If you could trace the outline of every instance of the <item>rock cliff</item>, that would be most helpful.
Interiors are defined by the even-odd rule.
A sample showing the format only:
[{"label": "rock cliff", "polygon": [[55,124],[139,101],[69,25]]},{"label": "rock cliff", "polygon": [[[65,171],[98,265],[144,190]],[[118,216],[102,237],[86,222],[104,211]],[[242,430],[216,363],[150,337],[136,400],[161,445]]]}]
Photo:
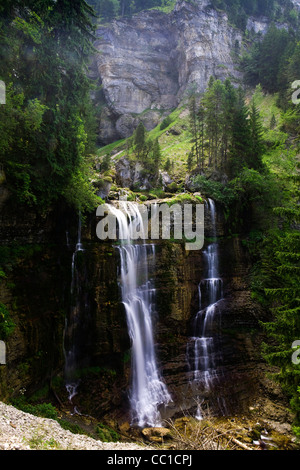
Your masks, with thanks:
[{"label": "rock cliff", "polygon": [[171,13],[167,14],[157,10],[144,11],[130,18],[115,19],[111,24],[100,27],[97,31],[95,46],[98,52],[93,65],[93,76],[101,83],[103,104],[99,133],[101,143],[107,143],[131,135],[137,123],[137,114],[147,129],[153,128],[161,119],[184,100],[191,91],[203,92],[211,75],[221,79],[230,76],[235,82],[241,78],[234,65],[234,50],[239,47],[242,39],[240,31],[230,25],[226,14],[211,8],[206,0],[191,3],[179,0]]}]

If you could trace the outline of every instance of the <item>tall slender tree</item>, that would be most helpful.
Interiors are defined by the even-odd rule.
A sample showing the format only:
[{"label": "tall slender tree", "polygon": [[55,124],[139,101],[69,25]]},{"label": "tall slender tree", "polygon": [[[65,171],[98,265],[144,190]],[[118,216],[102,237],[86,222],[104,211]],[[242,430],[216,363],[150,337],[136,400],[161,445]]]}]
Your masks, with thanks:
[{"label": "tall slender tree", "polygon": [[263,135],[263,130],[258,109],[257,108],[254,101],[252,101],[250,109],[249,118],[250,133],[251,139],[249,143],[250,150],[248,154],[248,167],[256,170],[260,170],[263,168],[262,157],[264,152]]}]

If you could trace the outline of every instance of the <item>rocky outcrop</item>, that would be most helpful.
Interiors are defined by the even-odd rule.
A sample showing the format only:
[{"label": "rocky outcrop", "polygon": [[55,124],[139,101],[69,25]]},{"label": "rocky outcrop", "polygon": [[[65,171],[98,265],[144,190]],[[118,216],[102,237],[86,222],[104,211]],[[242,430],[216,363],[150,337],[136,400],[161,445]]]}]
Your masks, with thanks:
[{"label": "rocky outcrop", "polygon": [[141,163],[131,160],[125,156],[119,159],[115,164],[116,174],[116,183],[119,187],[124,188],[132,188],[130,189],[138,188],[141,190],[147,190],[151,188],[151,183],[155,176],[149,174],[149,172],[145,171],[144,167]]},{"label": "rocky outcrop", "polygon": [[[34,233],[29,232],[31,219],[28,219],[27,232],[32,234],[25,245],[25,222],[21,236],[17,233],[11,251],[19,255],[9,260],[6,278],[0,286],[1,302],[7,306],[17,327],[7,340],[7,364],[0,367],[0,398],[19,397],[21,392],[29,395],[45,385],[50,385],[50,398],[69,406],[67,394],[63,383],[64,363],[64,340],[65,320],[70,308],[72,299],[70,295],[72,256],[77,238],[77,216],[69,219],[61,214],[59,226],[56,219],[47,225],[50,231],[42,232],[36,224]],[[81,331],[80,346],[86,360],[80,369],[81,378],[76,397],[73,402],[82,413],[100,418],[116,412],[116,417],[128,421],[128,391],[130,384],[130,344],[124,308],[120,299],[118,272],[120,263],[118,245],[112,246],[110,241],[101,241],[96,238],[96,217],[91,217],[81,234],[84,251],[80,253],[81,309],[85,316]],[[227,235],[225,220],[219,207],[216,227],[219,240],[220,272],[224,285],[224,296],[216,322],[217,360],[218,384],[210,395],[204,395],[204,406],[221,414],[220,405],[233,414],[247,410],[259,391],[266,367],[259,353],[260,336],[259,321],[264,320],[264,313],[251,297],[249,275],[251,264],[241,240]],[[199,283],[204,275],[203,251],[185,251],[183,243],[165,240],[156,242],[155,264],[149,272],[156,288],[156,310],[154,334],[159,367],[174,401],[166,411],[166,417],[175,417],[185,411],[195,414],[199,391],[190,384],[187,351],[193,320],[199,308]],[[10,248],[6,235],[15,233],[7,218],[2,243]],[[213,231],[206,212],[206,237],[213,237]]]},{"label": "rocky outcrop", "polygon": [[229,76],[234,80],[239,80],[240,76],[234,67],[233,50],[241,41],[241,32],[229,25],[226,14],[211,8],[208,1],[188,2],[179,0],[174,10],[168,14],[156,10],[144,11],[130,18],[115,19],[110,25],[99,27],[95,46],[98,51],[93,67],[93,74],[101,83],[105,104],[101,117],[99,134],[101,142],[106,143],[131,135],[140,119],[147,129],[152,129],[167,114],[184,100],[190,91],[204,92],[210,76],[222,79]]}]

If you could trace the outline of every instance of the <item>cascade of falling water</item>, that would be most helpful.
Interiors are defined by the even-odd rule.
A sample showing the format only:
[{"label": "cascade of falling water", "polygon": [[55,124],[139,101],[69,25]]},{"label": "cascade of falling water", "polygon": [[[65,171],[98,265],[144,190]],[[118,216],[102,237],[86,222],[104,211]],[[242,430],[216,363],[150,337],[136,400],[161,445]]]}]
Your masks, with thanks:
[{"label": "cascade of falling water", "polygon": [[[146,244],[142,218],[136,204],[128,202],[120,202],[120,209],[110,205],[110,212],[115,215],[118,222],[120,244],[119,248],[121,265],[120,266],[120,276],[122,301],[125,308],[129,335],[131,339],[132,348],[131,371],[132,378],[130,396],[129,395],[132,417],[132,423],[140,427],[151,426],[161,426],[161,415],[159,409],[160,405],[167,405],[171,400],[168,390],[159,373],[157,366],[153,334],[153,326],[152,322],[155,304],[155,289],[148,277],[148,257],[153,256],[155,248],[154,244]],[[139,228],[142,242],[131,243],[133,230]]]},{"label": "cascade of falling water", "polygon": [[[215,346],[214,342],[215,328],[215,317],[218,307],[218,302],[222,299],[223,293],[223,282],[219,275],[218,257],[218,243],[214,240],[203,253],[206,264],[206,276],[200,283],[198,287],[199,299],[199,310],[195,317],[193,324],[193,335],[188,347],[188,356],[190,368],[193,372],[192,382],[201,385],[205,391],[210,389],[214,380],[217,376],[215,360]],[[216,238],[216,211],[214,201],[209,199],[207,205],[210,215],[213,235],[214,239]],[[200,407],[198,407],[196,418],[201,419],[201,414]]]},{"label": "cascade of falling water", "polygon": [[[69,314],[65,319],[64,342],[65,366],[65,384],[68,394],[68,398],[71,404],[74,397],[77,393],[79,382],[75,375],[79,360],[78,335],[80,335],[80,306],[81,288],[79,276],[79,272],[77,266],[77,257],[79,252],[83,251],[83,247],[81,241],[81,216],[79,212],[78,224],[77,239],[76,246],[72,256],[71,277],[71,309]],[[78,412],[75,406],[74,411]]]}]

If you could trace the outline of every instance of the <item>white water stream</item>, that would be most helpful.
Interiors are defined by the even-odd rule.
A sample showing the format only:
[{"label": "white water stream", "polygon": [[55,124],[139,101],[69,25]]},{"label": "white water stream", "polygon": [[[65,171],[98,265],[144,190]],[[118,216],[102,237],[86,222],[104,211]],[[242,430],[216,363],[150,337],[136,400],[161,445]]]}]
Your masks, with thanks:
[{"label": "white water stream", "polygon": [[[110,205],[110,211],[117,218],[119,230],[119,238],[121,242],[119,247],[121,265],[120,272],[120,280],[122,300],[125,308],[129,335],[131,339],[132,348],[131,359],[131,387],[129,396],[132,416],[132,423],[140,427],[150,426],[161,426],[161,420],[160,407],[166,405],[171,401],[171,397],[160,375],[157,365],[153,332],[153,316],[155,312],[155,289],[148,275],[149,260],[155,256],[155,246],[151,244],[146,244],[141,215],[136,204],[128,202],[120,202],[120,209]],[[139,230],[141,235],[141,241],[132,243],[132,235],[134,230]]]},{"label": "white water stream", "polygon": [[[219,268],[218,261],[219,257],[218,250],[218,244],[216,240],[216,210],[214,201],[208,198],[207,208],[209,211],[211,221],[212,233],[214,239],[203,252],[206,269],[204,279],[202,279],[198,286],[199,302],[199,310],[194,319],[193,326],[193,335],[188,346],[188,357],[191,369],[193,373],[192,382],[201,386],[204,392],[210,390],[214,381],[218,377],[216,368],[215,357],[217,352],[215,346],[215,335],[216,329],[215,320],[219,302],[223,296],[223,282],[219,274]],[[201,407],[198,403],[196,418],[201,420]]]}]

